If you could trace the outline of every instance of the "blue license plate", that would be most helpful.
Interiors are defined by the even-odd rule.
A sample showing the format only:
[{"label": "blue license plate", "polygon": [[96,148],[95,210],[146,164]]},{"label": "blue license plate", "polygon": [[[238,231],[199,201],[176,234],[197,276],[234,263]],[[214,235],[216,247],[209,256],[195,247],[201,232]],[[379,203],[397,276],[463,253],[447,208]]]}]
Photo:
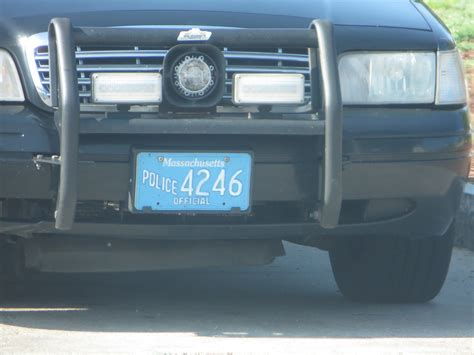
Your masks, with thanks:
[{"label": "blue license plate", "polygon": [[252,166],[252,159],[250,154],[246,153],[181,153],[159,152],[139,152],[136,157],[135,188],[133,202],[135,211],[194,212],[244,212],[250,209],[250,193]]}]

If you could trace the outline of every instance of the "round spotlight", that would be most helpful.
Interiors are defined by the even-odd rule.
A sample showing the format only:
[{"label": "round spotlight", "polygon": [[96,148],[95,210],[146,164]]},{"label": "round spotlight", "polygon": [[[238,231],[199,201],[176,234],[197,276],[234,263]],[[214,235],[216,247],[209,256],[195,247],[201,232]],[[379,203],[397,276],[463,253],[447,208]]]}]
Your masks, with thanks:
[{"label": "round spotlight", "polygon": [[216,85],[218,78],[218,71],[215,63],[211,57],[203,53],[195,52],[197,53],[188,53],[178,58],[174,63],[172,67],[173,73],[171,77],[172,85],[177,93],[183,98],[197,100],[202,99],[211,94],[217,85]]}]

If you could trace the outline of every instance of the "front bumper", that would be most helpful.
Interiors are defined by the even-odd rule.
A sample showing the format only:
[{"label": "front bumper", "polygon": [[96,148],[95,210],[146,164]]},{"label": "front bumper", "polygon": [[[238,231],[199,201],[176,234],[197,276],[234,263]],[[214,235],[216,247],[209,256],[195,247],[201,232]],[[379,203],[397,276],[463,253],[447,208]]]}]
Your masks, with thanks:
[{"label": "front bumper", "polygon": [[[155,215],[145,220],[129,218],[105,220],[79,218],[68,232],[56,230],[53,217],[33,217],[29,220],[5,216],[0,223],[0,232],[22,235],[45,233],[167,239],[231,239],[248,238],[297,239],[331,235],[382,234],[394,233],[413,236],[442,235],[454,219],[468,171],[471,140],[466,109],[444,111],[399,109],[347,109],[344,113],[343,166],[342,175],[343,191],[340,224],[334,229],[323,228],[313,215],[278,216],[272,219],[227,219],[218,215],[214,219],[186,218],[164,220]],[[99,121],[86,117],[81,123],[84,130],[91,126],[90,132],[81,136],[78,164],[78,184],[77,197],[80,202],[115,201],[126,209],[130,192],[131,150],[138,142],[148,147],[172,147],[179,149],[203,145],[216,150],[230,147],[255,151],[254,205],[306,206],[308,212],[315,211],[321,200],[320,175],[323,148],[322,127],[318,121],[254,120],[222,120],[190,119],[184,124],[171,120],[121,118]],[[54,201],[57,190],[59,167],[46,164],[35,164],[32,158],[40,154],[51,156],[59,153],[59,137],[51,117],[21,106],[4,106],[0,112],[0,200]],[[344,219],[369,201],[393,201],[410,200],[413,206],[403,212],[365,220]],[[114,133],[110,133],[111,125],[115,125]]]}]

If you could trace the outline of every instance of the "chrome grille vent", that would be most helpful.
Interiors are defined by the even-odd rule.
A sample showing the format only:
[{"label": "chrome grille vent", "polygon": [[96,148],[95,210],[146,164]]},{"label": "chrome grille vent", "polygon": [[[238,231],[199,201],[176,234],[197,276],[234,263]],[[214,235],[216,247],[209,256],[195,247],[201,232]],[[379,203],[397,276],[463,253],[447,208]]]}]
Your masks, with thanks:
[{"label": "chrome grille vent", "polygon": [[[82,48],[78,47],[76,51],[79,91],[82,104],[91,104],[91,74],[95,72],[162,72],[163,62],[167,52],[167,48],[120,47],[94,48]],[[306,93],[307,101],[310,101],[310,85],[308,55],[306,49],[298,50],[287,50],[279,48],[256,50],[247,50],[243,48],[222,48],[227,63],[226,72],[226,89],[222,105],[231,105],[232,87],[232,78],[234,73],[295,73],[304,74],[306,79]],[[35,81],[38,91],[45,102],[49,104],[50,79],[49,72],[48,47],[44,44],[34,46],[30,64],[34,64],[36,72],[32,74],[37,76]]]}]

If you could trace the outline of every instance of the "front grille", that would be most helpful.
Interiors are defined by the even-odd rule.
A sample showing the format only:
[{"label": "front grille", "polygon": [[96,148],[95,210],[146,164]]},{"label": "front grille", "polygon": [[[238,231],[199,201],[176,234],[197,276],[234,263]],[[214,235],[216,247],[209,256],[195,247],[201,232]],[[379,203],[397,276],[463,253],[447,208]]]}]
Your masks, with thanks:
[{"label": "front grille", "polygon": [[[91,104],[91,74],[97,72],[161,72],[163,68],[163,62],[169,48],[153,48],[131,47],[84,48],[77,47],[76,53],[78,74],[79,93],[82,104]],[[241,48],[222,48],[226,62],[226,91],[221,105],[231,105],[232,85],[232,78],[234,73],[296,73],[305,75],[306,81],[306,96],[308,102],[310,98],[310,85],[308,55],[306,49],[298,50],[287,50],[280,48],[263,49],[258,51]],[[47,43],[42,43],[32,48],[35,73],[32,74],[37,76],[37,88],[47,103],[50,89],[50,79]]]}]

